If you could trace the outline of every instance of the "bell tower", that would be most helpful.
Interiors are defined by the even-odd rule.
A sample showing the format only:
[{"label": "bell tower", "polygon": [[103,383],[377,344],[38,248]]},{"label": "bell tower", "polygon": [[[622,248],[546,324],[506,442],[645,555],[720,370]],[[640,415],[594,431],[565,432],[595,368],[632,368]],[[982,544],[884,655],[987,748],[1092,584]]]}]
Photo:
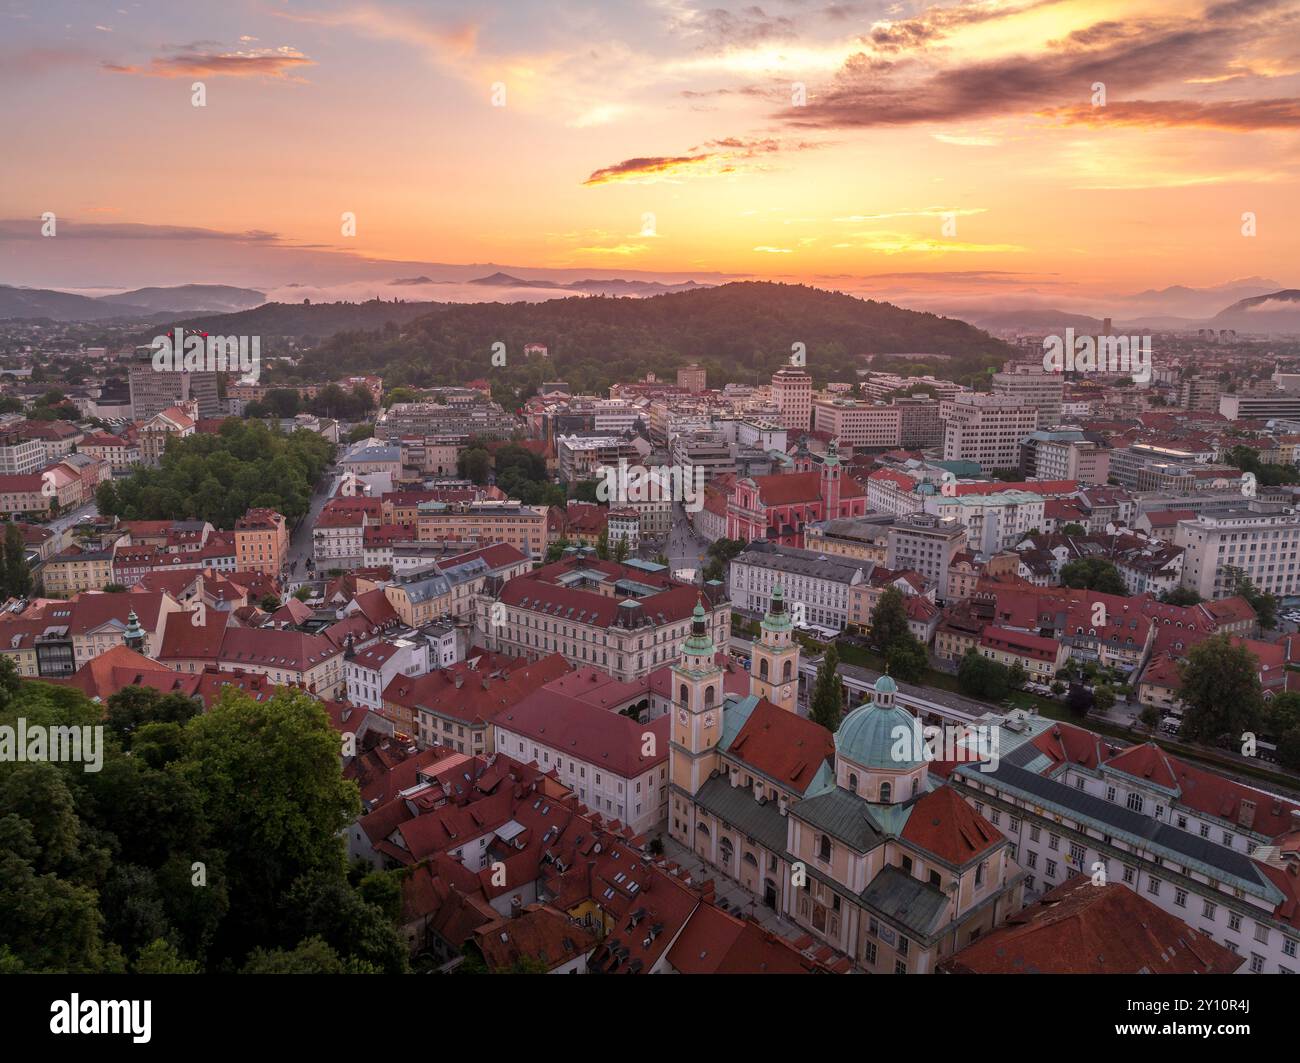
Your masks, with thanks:
[{"label": "bell tower", "polygon": [[752,646],[750,694],[763,698],[788,711],[796,712],[796,705],[800,648],[793,636],[793,621],[785,606],[782,587],[777,583],[773,588],[768,610],[761,624],[760,638]]},{"label": "bell tower", "polygon": [[716,749],[722,731],[723,671],[715,662],[715,648],[709,633],[708,620],[702,605],[698,601],[693,613],[691,632],[682,647],[682,657],[671,669],[672,724],[669,755],[671,784],[693,796],[720,764]]},{"label": "bell tower", "polygon": [[823,518],[827,520],[835,519],[840,516],[841,487],[842,468],[838,454],[837,440],[831,439],[821,469],[821,496],[823,504]]}]

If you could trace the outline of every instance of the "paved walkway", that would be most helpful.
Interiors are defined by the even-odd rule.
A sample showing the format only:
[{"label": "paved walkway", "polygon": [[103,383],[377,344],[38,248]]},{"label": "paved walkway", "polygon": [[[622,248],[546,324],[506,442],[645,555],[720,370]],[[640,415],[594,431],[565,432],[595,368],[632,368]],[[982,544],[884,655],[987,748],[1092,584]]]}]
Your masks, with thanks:
[{"label": "paved walkway", "polygon": [[753,917],[763,926],[787,940],[793,941],[804,935],[804,931],[791,921],[785,919],[774,910],[762,904],[760,900],[720,871],[705,864],[698,856],[665,833],[662,837],[664,845],[664,856],[688,870],[697,881],[712,878],[715,885],[715,900],[727,902],[727,910],[743,918]]}]

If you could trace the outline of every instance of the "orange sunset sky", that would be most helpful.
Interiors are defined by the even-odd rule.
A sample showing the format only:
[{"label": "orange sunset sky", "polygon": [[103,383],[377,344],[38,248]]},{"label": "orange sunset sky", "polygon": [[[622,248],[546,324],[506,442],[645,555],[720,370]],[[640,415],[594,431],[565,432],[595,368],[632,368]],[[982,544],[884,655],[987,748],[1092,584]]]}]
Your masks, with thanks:
[{"label": "orange sunset sky", "polygon": [[[1056,304],[1169,285],[1211,286],[1250,276],[1297,287],[1300,120],[1300,1],[1019,0],[941,4],[772,0],[721,7],[718,0],[442,4],[384,2],[76,3],[8,2],[0,13],[0,89],[4,95],[0,201],[0,283],[74,289],[205,282],[352,292],[449,263],[599,274],[793,279],[870,294],[1041,298]],[[58,236],[41,237],[42,213],[57,215]],[[356,236],[341,233],[342,213],[356,214]],[[193,83],[202,82],[207,106],[192,106]],[[1254,214],[1256,236],[1243,236],[1243,213]]]}]

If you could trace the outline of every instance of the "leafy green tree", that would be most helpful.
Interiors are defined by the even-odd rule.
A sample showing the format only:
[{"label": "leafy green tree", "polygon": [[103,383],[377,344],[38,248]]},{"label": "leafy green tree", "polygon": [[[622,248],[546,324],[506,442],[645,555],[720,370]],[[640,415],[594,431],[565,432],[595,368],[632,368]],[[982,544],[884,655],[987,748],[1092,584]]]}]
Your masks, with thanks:
[{"label": "leafy green tree", "polygon": [[1087,687],[1081,684],[1073,684],[1070,688],[1066,699],[1067,706],[1076,716],[1083,717],[1090,712],[1095,703],[1094,695]]},{"label": "leafy green tree", "polygon": [[1013,689],[1017,690],[1022,689],[1029,678],[1028,673],[1019,660],[1013,662],[1008,671],[1008,685]]},{"label": "leafy green tree", "polygon": [[1187,607],[1199,604],[1202,600],[1200,595],[1192,589],[1183,587],[1178,587],[1164,592],[1159,596],[1159,600],[1165,603],[1180,606]]},{"label": "leafy green tree", "polygon": [[15,523],[7,523],[5,529],[2,565],[1,563],[4,597],[28,597],[32,589],[32,578],[29,566],[25,556],[26,548],[22,531]]},{"label": "leafy green tree", "polygon": [[1271,594],[1260,591],[1241,568],[1226,565],[1223,570],[1225,580],[1233,586],[1233,593],[1244,598],[1255,612],[1261,628],[1267,630],[1275,628],[1277,623],[1277,599]]},{"label": "leafy green tree", "polygon": [[1127,589],[1114,563],[1106,559],[1091,557],[1078,559],[1067,563],[1061,568],[1060,577],[1063,586],[1072,588],[1093,590],[1103,593],[1123,595],[1127,594]]},{"label": "leafy green tree", "polygon": [[882,593],[871,615],[870,643],[881,653],[885,653],[896,644],[904,642],[911,636],[905,604],[901,593],[897,588],[890,586]]},{"label": "leafy green tree", "polygon": [[1095,706],[1099,712],[1106,712],[1115,705],[1117,698],[1115,690],[1109,683],[1101,683],[1095,687],[1093,693]]},{"label": "leafy green tree", "polygon": [[621,535],[614,545],[613,554],[613,560],[620,563],[627,559],[629,551],[627,538]]},{"label": "leafy green tree", "polygon": [[907,638],[891,646],[886,653],[886,669],[889,675],[902,682],[917,683],[923,679],[929,667],[928,654],[919,640],[909,634]]},{"label": "leafy green tree", "polygon": [[301,941],[294,949],[255,949],[242,969],[242,974],[350,974],[379,973],[378,969],[361,962],[347,962],[318,935]]},{"label": "leafy green tree", "polygon": [[152,723],[170,723],[184,724],[199,713],[200,707],[196,700],[179,692],[164,694],[152,687],[128,685],[109,697],[106,706],[105,723],[118,737],[124,748],[130,748],[133,734],[142,726]]},{"label": "leafy green tree", "polygon": [[610,556],[608,529],[607,526],[602,528],[597,539],[596,550],[598,558],[602,560],[608,560]]},{"label": "leafy green tree", "polygon": [[969,696],[1000,702],[1009,693],[1009,671],[1006,667],[980,653],[972,646],[964,656],[959,664],[957,677],[959,690]]},{"label": "leafy green tree", "polygon": [[838,672],[839,660],[836,648],[833,644],[827,648],[818,670],[813,689],[809,712],[809,718],[832,732],[837,731],[843,715],[843,684]]},{"label": "leafy green tree", "polygon": [[133,966],[134,972],[138,974],[197,974],[201,971],[197,962],[184,958],[172,943],[159,937],[141,949]]},{"label": "leafy green tree", "polygon": [[225,853],[231,910],[224,924],[224,951],[237,956],[256,944],[275,939],[278,928],[277,902],[297,879],[310,872],[332,870],[340,876],[345,872],[342,832],[360,808],[356,784],[343,779],[340,772],[340,744],[319,701],[300,690],[282,690],[261,703],[228,688],[209,711],[189,722],[187,757],[177,768],[198,792],[210,842]]},{"label": "leafy green tree", "polygon": [[1218,634],[1204,640],[1191,648],[1179,668],[1181,676],[1180,696],[1185,706],[1180,735],[1193,741],[1212,742],[1225,738],[1235,743],[1245,731],[1258,731],[1263,715],[1263,697],[1258,674],[1259,660],[1243,645],[1234,645],[1227,634]]},{"label": "leafy green tree", "polygon": [[479,485],[486,484],[491,468],[491,457],[486,449],[479,447],[473,447],[462,450],[457,456],[458,475],[463,479],[468,479]]},{"label": "leafy green tree", "polygon": [[1139,720],[1147,729],[1149,733],[1154,733],[1160,722],[1161,716],[1159,708],[1154,705],[1145,705],[1139,713]]}]

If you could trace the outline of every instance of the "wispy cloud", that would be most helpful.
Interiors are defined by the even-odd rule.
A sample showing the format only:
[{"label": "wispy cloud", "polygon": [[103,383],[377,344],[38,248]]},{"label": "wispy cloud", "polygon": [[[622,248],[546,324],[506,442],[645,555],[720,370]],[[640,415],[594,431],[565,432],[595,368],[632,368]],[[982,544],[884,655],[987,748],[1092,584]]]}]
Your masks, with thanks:
[{"label": "wispy cloud", "polygon": [[291,80],[302,80],[296,74],[301,69],[314,65],[314,61],[292,47],[285,46],[280,48],[222,52],[208,51],[183,51],[173,55],[152,58],[145,66],[104,62],[104,68],[113,73],[168,78],[207,77],[246,77]]}]

